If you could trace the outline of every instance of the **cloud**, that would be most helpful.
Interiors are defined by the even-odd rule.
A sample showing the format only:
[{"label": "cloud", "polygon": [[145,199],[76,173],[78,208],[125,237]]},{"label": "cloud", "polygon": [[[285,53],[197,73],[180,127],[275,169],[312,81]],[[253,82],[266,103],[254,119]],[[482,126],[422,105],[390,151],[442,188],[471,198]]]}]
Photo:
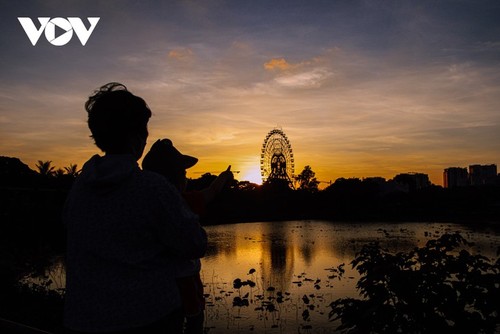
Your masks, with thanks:
[{"label": "cloud", "polygon": [[333,54],[333,52],[337,51],[337,47],[332,50],[328,50],[327,53],[319,57],[313,57],[313,58],[296,63],[291,63],[284,58],[283,57],[279,58],[273,58],[264,64],[264,68],[268,71],[284,71],[295,70],[310,66],[316,66],[323,61],[323,59],[325,56]]},{"label": "cloud", "polygon": [[187,61],[192,59],[194,55],[193,51],[189,48],[179,48],[169,51],[168,56],[169,58],[174,59],[180,61]]},{"label": "cloud", "polygon": [[496,52],[500,51],[500,41],[487,41],[485,42],[479,42],[475,47],[476,50],[481,51],[496,51]]},{"label": "cloud", "polygon": [[292,88],[319,88],[324,81],[332,75],[332,72],[331,72],[325,68],[316,68],[309,71],[299,73],[290,75],[281,76],[275,79],[275,82],[282,86]]},{"label": "cloud", "polygon": [[319,88],[325,80],[331,77],[333,73],[331,70],[331,64],[327,64],[325,61],[325,55],[311,58],[295,63],[291,63],[284,58],[273,58],[264,64],[265,70],[275,73],[276,76],[273,81],[273,84],[277,84],[278,87],[293,88]]},{"label": "cloud", "polygon": [[264,68],[269,71],[281,70],[282,71],[288,70],[294,67],[294,66],[289,63],[283,58],[274,58],[264,64]]}]

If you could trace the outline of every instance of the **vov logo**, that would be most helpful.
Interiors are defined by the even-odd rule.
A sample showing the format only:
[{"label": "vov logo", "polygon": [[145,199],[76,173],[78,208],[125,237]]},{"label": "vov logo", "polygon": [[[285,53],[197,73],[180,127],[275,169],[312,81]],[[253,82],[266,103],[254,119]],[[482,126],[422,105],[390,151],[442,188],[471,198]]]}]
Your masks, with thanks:
[{"label": "vov logo", "polygon": [[[72,38],[74,32],[84,47],[100,19],[99,17],[87,17],[91,28],[87,29],[81,19],[77,17],[68,17],[67,19],[59,17],[52,18],[48,17],[37,17],[40,25],[38,29],[29,17],[17,17],[20,23],[33,46],[36,45],[42,33],[45,32],[45,36],[48,42],[55,46],[65,46]],[[56,34],[56,30],[58,30],[58,34]]]}]

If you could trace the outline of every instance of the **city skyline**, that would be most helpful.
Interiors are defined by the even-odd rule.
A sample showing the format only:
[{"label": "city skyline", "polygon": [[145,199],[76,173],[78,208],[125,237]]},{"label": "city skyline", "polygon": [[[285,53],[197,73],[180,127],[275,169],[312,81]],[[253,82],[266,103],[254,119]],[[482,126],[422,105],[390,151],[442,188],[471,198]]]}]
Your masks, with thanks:
[{"label": "city skyline", "polygon": [[[152,110],[147,150],[156,139],[167,137],[182,151],[201,160],[187,175],[194,179],[204,172],[216,173],[231,165],[238,179],[260,183],[260,148],[267,131],[280,126],[287,134],[294,151],[296,175],[309,164],[319,180],[327,182],[342,177],[382,177],[389,179],[400,173],[416,172],[428,174],[432,183],[442,185],[444,168],[477,164],[497,164],[500,160],[500,86],[500,5],[494,1],[393,2],[255,1],[181,1],[141,3],[123,0],[119,6],[107,1],[85,1],[15,2],[1,1],[0,110],[0,155],[19,158],[33,169],[38,160],[50,160],[58,167],[84,163],[91,155],[100,153],[90,140],[83,103],[93,90],[110,81],[121,81],[134,93],[144,98]],[[42,36],[35,47],[31,44],[17,18],[55,17],[101,17],[85,46],[74,37],[66,46],[53,46]]]}]

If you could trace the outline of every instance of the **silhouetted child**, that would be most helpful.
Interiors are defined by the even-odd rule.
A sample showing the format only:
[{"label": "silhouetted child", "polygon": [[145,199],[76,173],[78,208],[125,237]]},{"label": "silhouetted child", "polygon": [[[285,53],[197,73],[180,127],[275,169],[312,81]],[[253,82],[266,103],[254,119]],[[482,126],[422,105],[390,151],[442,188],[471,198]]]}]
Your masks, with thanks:
[{"label": "silhouetted child", "polygon": [[103,151],[104,156],[96,154],[86,162],[68,194],[62,216],[67,236],[66,267],[66,286],[63,321],[65,329],[71,333],[117,333],[182,334],[184,318],[181,299],[177,287],[176,268],[179,262],[202,257],[207,250],[207,235],[199,223],[199,217],[190,210],[177,189],[162,176],[156,173],[140,169],[137,161],[142,157],[148,136],[148,121],[152,114],[144,99],[132,94],[123,84],[112,82],[101,87],[90,96],[84,105],[88,115],[88,126],[97,147]]},{"label": "silhouetted child", "polygon": [[[196,164],[198,160],[197,158],[181,154],[173,145],[169,139],[162,139],[155,142],[148,153],[143,160],[142,165],[144,169],[156,172],[166,177],[181,193],[192,211],[199,215],[203,215],[206,209],[206,205],[221,191],[226,183],[234,178],[229,166],[227,170],[220,174],[208,188],[200,191],[186,192],[186,170]],[[179,262],[178,266],[177,281],[183,304],[186,321],[185,333],[203,333],[204,314],[205,304],[203,293],[203,284],[200,277],[201,263],[199,259]]]}]

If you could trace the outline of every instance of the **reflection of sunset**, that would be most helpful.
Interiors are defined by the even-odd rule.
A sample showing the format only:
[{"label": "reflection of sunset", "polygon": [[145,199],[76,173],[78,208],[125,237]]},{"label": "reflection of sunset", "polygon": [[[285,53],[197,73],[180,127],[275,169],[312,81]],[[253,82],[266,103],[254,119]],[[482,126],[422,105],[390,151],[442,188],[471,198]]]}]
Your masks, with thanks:
[{"label": "reflection of sunset", "polygon": [[[332,268],[344,263],[347,275],[357,275],[350,267],[349,263],[364,244],[376,241],[392,252],[407,251],[424,246],[429,239],[434,239],[446,232],[460,231],[474,245],[468,250],[473,254],[477,253],[491,258],[495,256],[499,237],[493,234],[487,229],[481,232],[470,233],[468,227],[455,224],[426,223],[374,224],[334,223],[322,221],[291,221],[287,222],[248,223],[229,225],[206,226],[212,251],[202,260],[202,269],[205,283],[211,283],[215,276],[222,283],[230,285],[235,278],[248,279],[263,279],[263,289],[272,286],[283,291],[298,289],[292,282],[300,280],[299,275],[312,279],[322,278],[323,289],[330,283],[343,294],[357,296],[352,279],[342,282],[334,279],[329,283],[323,278],[332,273],[324,269]],[[65,270],[62,262],[58,260],[50,270],[57,287],[64,287]],[[250,269],[256,269],[256,276],[247,275]],[[323,294],[329,290],[321,290]]]},{"label": "reflection of sunset", "polygon": [[[363,245],[377,240],[382,246],[394,251],[408,251],[417,246],[422,246],[430,238],[437,237],[446,230],[457,230],[457,226],[450,224],[375,224],[333,223],[318,221],[291,221],[289,222],[259,223],[248,223],[229,225],[208,226],[207,230],[211,252],[202,261],[202,269],[208,281],[213,274],[230,284],[234,278],[249,279],[248,272],[252,268],[257,270],[257,276],[265,287],[272,286],[278,289],[289,290],[299,288],[291,282],[299,280],[297,276],[306,273],[307,277],[313,279],[321,278],[325,285],[332,284],[339,288],[338,283],[342,286],[342,293],[355,294],[353,282],[348,280],[343,282],[336,281],[328,282],[325,278],[328,273],[325,269],[335,267],[342,263],[346,263],[347,276],[355,275],[348,264]],[[492,245],[480,244],[489,240],[474,240],[485,251]],[[496,252],[496,248],[488,251]]]},{"label": "reflection of sunset", "polygon": [[[301,314],[305,308],[304,296],[310,299],[314,309],[309,309],[311,318],[307,323],[328,332],[338,325],[331,322],[328,317],[330,303],[339,298],[360,298],[356,285],[359,273],[351,268],[350,262],[363,245],[375,241],[392,252],[406,252],[424,244],[427,240],[436,238],[446,232],[458,231],[474,244],[469,250],[490,258],[494,257],[500,237],[488,229],[477,231],[470,227],[457,224],[431,223],[379,223],[375,224],[335,223],[323,221],[288,221],[286,222],[250,223],[230,225],[208,226],[209,252],[202,262],[202,276],[207,303],[207,321],[215,333],[226,333],[247,328],[254,332],[262,332],[272,324],[279,324],[284,333],[295,332],[303,324]],[[48,271],[55,288],[63,287],[65,274],[63,262],[58,260]],[[256,310],[265,303],[272,300],[279,310],[277,313]],[[233,306],[234,298],[248,296],[249,306]],[[345,274],[340,281],[335,268],[344,263]],[[233,282],[237,277],[242,282],[252,281],[255,285],[233,286]],[[277,301],[278,293],[285,297],[281,304]]]},{"label": "reflection of sunset", "polygon": [[295,268],[295,248],[297,247],[295,243],[290,242],[290,232],[287,228],[279,224],[268,224],[264,232],[268,237],[269,242],[262,244],[265,250],[261,258],[261,269],[264,280],[264,287],[273,287],[281,291],[287,291],[292,281]]},{"label": "reflection of sunset", "polygon": [[[208,276],[215,271],[218,276],[233,279],[237,277],[245,278],[249,270],[253,268],[258,271],[265,287],[272,286],[282,291],[286,291],[292,288],[292,282],[296,280],[296,276],[304,272],[308,272],[316,278],[326,274],[323,269],[339,265],[343,260],[339,259],[335,253],[336,237],[331,234],[331,229],[328,224],[318,223],[313,225],[300,222],[291,222],[284,224],[278,223],[253,223],[207,227],[210,242],[217,245],[217,253],[210,253],[203,261],[203,268]],[[316,268],[320,262],[320,269]]]},{"label": "reflection of sunset", "polygon": [[239,262],[244,261],[250,264],[253,263],[257,263],[262,257],[263,251],[262,232],[260,229],[261,225],[257,225],[255,229],[250,231],[250,233],[241,234],[236,237],[235,244],[235,259]]}]

